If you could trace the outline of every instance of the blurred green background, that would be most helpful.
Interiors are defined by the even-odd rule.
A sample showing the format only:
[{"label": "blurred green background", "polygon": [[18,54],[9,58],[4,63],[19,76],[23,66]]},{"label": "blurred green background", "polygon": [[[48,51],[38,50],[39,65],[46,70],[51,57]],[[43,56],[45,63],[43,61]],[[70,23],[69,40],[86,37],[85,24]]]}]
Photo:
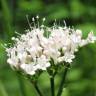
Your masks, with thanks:
[{"label": "blurred green background", "polygon": [[[26,92],[26,96],[38,96],[35,90],[32,86],[27,80],[22,77],[19,77],[22,79],[18,79],[18,77],[16,74],[10,67],[6,62],[6,54],[4,49],[1,45],[1,44],[10,42],[12,36],[16,36],[15,31],[19,32],[20,33],[26,33],[23,31],[29,28],[26,18],[26,15],[29,15],[29,19],[31,23],[32,16],[33,17],[39,14],[40,18],[46,17],[46,19],[47,19],[45,23],[50,26],[52,25],[55,19],[57,19],[57,23],[59,24],[60,23],[63,27],[63,20],[65,20],[68,26],[80,29],[84,30],[83,31],[84,37],[86,37],[88,33],[92,30],[93,30],[95,35],[96,35],[96,0],[0,0],[0,96],[25,96],[21,94],[22,90],[22,88],[24,88],[25,92]],[[62,96],[96,96],[96,42],[95,44],[91,44],[86,46],[86,47],[81,48],[79,52],[77,53],[76,54],[76,58],[73,63],[71,68],[67,76],[66,84],[66,88],[64,88]],[[44,96],[50,96],[50,92],[49,79],[48,74],[44,73],[40,76],[39,81],[39,85],[43,91],[46,95]],[[60,78],[62,75],[62,70],[56,77],[55,84],[56,82],[56,90],[58,89],[59,81],[60,83]],[[20,84],[23,85],[21,89]]]}]

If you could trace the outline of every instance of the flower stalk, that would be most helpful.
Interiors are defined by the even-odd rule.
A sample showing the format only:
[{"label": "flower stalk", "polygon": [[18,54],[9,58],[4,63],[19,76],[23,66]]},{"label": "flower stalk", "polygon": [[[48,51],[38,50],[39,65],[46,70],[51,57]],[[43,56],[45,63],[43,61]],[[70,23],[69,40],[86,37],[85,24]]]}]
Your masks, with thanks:
[{"label": "flower stalk", "polygon": [[65,68],[62,79],[60,85],[57,95],[57,96],[61,96],[62,94],[63,89],[65,82],[65,81],[69,67],[70,67],[70,64],[68,64]]},{"label": "flower stalk", "polygon": [[50,80],[51,90],[51,96],[55,96],[55,92],[54,81],[54,76],[52,76],[51,78],[50,76]]},{"label": "flower stalk", "polygon": [[30,78],[31,77],[27,75],[26,78],[27,76],[27,78],[33,86],[37,92],[38,94],[38,96],[44,96],[39,87],[37,83],[38,78],[34,77],[34,79]]},{"label": "flower stalk", "polygon": [[43,95],[38,86],[37,83],[32,84],[34,85],[34,87],[36,90],[39,96],[43,96]]}]

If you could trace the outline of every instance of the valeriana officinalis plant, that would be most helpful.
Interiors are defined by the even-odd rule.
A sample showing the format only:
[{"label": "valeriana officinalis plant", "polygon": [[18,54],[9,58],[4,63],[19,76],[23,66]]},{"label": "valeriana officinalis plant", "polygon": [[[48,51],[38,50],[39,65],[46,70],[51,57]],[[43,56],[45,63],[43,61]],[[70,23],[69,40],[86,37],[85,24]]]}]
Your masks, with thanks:
[{"label": "valeriana officinalis plant", "polygon": [[[96,41],[96,37],[94,36],[93,32],[89,32],[88,37],[85,39],[82,38],[82,31],[78,29],[72,29],[66,26],[66,25],[62,27],[63,26],[57,26],[55,23],[54,26],[50,27],[44,25],[45,18],[43,18],[41,26],[38,21],[39,17],[40,16],[37,16],[35,21],[35,18],[32,18],[32,19],[34,26],[32,27],[28,19],[29,27],[30,25],[30,29],[29,31],[28,29],[26,34],[21,34],[16,38],[17,37],[12,37],[13,42],[14,40],[14,45],[9,47],[10,48],[6,47],[6,50],[8,58],[7,61],[12,68],[21,74],[29,79],[33,84],[39,95],[40,96],[45,96],[38,87],[37,85],[37,81],[39,77],[40,74],[45,71],[50,75],[50,80],[51,90],[52,96],[61,96],[65,79],[68,69],[69,69],[72,62],[75,57],[75,52],[78,52],[79,48],[84,46],[90,43],[94,43]],[[62,78],[58,91],[57,95],[55,94],[54,81],[55,75],[58,74],[58,69],[59,71],[61,67],[65,67],[64,72],[62,76]],[[37,24],[34,22],[37,21]]]}]

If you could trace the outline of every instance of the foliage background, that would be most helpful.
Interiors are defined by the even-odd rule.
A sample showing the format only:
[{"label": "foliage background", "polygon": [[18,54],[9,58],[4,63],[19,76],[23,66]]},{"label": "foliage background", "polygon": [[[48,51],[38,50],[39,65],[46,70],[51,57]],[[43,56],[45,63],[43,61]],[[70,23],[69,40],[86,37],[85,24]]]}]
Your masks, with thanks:
[{"label": "foliage background", "polygon": [[[26,96],[37,96],[36,92],[32,86],[27,80],[22,77],[20,77],[21,79],[18,78],[18,76],[10,67],[6,62],[6,54],[4,48],[2,48],[1,44],[11,42],[11,37],[17,35],[13,32],[15,32],[15,30],[20,33],[24,33],[24,30],[29,28],[26,18],[26,16],[28,13],[30,22],[32,17],[38,15],[39,15],[41,19],[42,17],[46,17],[46,25],[52,26],[54,19],[57,19],[57,23],[61,22],[62,27],[64,25],[62,20],[65,20],[68,26],[80,29],[84,30],[83,31],[84,37],[86,37],[88,32],[92,30],[93,30],[96,36],[96,0],[0,0],[0,96],[24,96],[21,94],[24,88],[25,92],[26,92]],[[85,47],[81,48],[79,52],[77,53],[76,54],[76,59],[75,59],[69,72],[67,77],[66,88],[64,88],[63,95],[61,96],[96,96],[96,42],[95,44],[91,44]],[[45,73],[40,76],[39,82],[40,87],[44,90],[45,96],[50,96],[50,90],[49,81],[48,75]],[[62,77],[62,72],[56,76],[56,91],[58,88],[59,82],[61,75]],[[22,89],[20,86],[20,85],[23,85]]]}]

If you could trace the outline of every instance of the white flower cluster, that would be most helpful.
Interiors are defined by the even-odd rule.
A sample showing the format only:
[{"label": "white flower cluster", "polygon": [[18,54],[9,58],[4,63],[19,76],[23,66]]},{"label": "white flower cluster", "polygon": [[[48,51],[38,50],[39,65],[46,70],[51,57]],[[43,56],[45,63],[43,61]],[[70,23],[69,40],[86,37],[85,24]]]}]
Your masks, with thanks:
[{"label": "white flower cluster", "polygon": [[[57,27],[53,26],[52,28],[50,27],[46,27],[46,31],[44,27],[44,26],[40,28],[39,27],[37,28],[35,27],[30,30],[32,31],[26,32],[28,33],[22,35],[18,38],[12,37],[12,41],[13,39],[15,42],[14,46],[9,48],[6,48],[7,53],[8,57],[8,59],[7,61],[11,66],[17,68],[15,69],[20,69],[27,73],[28,74],[33,75],[39,70],[45,70],[49,67],[51,66],[50,60],[53,59],[56,65],[57,64],[61,62],[64,62],[71,63],[72,61],[75,57],[74,53],[79,50],[78,49],[78,48],[83,46],[89,43],[94,43],[95,40],[96,42],[96,38],[93,34],[93,32],[91,32],[89,33],[87,38],[86,39],[82,39],[82,31],[77,29],[78,30],[71,29],[65,26],[66,27]],[[46,37],[44,34],[47,33],[49,36]]]}]

